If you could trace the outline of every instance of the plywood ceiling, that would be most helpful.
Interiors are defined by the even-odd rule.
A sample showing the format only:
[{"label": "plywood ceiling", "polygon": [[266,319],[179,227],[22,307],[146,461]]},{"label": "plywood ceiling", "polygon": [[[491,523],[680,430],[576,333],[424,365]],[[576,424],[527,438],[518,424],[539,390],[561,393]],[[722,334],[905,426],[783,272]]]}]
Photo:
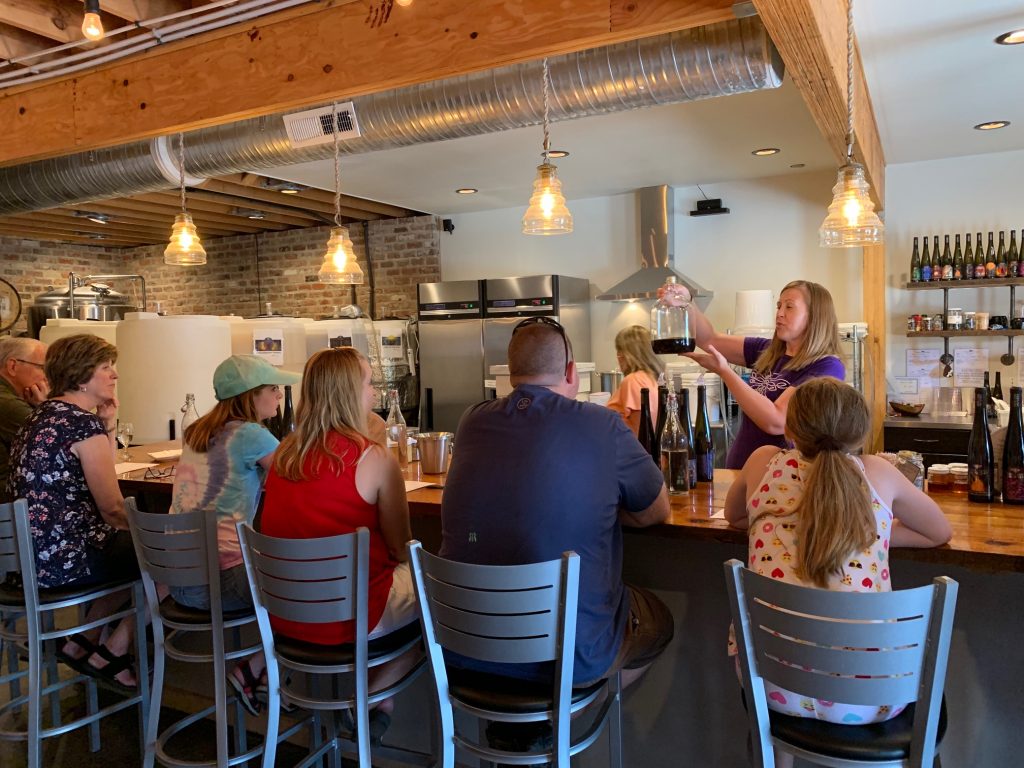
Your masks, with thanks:
[{"label": "plywood ceiling", "polygon": [[[180,193],[176,190],[160,191],[0,217],[0,235],[113,247],[128,247],[166,243],[175,214],[180,211]],[[235,174],[210,179],[197,187],[188,189],[187,206],[202,238],[209,238],[329,225],[334,219],[334,194],[320,189],[303,189],[294,194],[286,194],[277,189],[273,180],[254,174]],[[399,218],[419,213],[403,207],[342,195],[342,220],[347,223],[385,218]],[[105,223],[90,220],[88,214],[100,214],[94,218],[108,217]]]}]

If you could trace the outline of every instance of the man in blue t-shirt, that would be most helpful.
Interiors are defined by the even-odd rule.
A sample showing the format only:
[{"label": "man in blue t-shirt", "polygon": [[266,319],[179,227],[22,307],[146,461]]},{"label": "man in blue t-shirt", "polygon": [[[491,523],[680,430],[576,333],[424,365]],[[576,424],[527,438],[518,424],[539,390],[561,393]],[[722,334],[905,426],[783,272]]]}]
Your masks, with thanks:
[{"label": "man in blue t-shirt", "polygon": [[[451,560],[481,564],[522,564],[556,559],[569,549],[579,554],[581,570],[574,673],[575,685],[592,683],[621,669],[624,686],[637,679],[673,638],[673,620],[666,606],[650,592],[622,582],[622,525],[641,527],[663,522],[669,516],[669,503],[661,472],[619,415],[601,406],[575,401],[580,379],[562,326],[548,318],[532,318],[517,325],[508,348],[510,377],[514,390],[509,396],[475,405],[464,414],[456,434],[456,448],[446,483],[442,506],[443,539],[440,555]],[[460,658],[458,664],[523,677],[539,675],[538,670],[510,664],[479,664]]]}]

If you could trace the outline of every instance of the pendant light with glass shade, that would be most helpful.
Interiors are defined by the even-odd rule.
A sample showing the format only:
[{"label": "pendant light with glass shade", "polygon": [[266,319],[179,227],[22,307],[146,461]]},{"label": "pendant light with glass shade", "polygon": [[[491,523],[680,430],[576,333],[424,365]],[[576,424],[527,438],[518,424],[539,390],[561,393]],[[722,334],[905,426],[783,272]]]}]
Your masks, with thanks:
[{"label": "pendant light with glass shade", "polygon": [[549,162],[550,145],[549,132],[550,88],[550,76],[548,59],[544,58],[543,66],[543,163],[537,167],[537,177],[534,182],[532,195],[522,221],[522,233],[534,235],[554,235],[571,233],[573,229],[572,216],[566,205],[560,182],[556,174],[556,166]]},{"label": "pendant light with glass shade", "polygon": [[341,222],[341,196],[340,165],[337,114],[337,103],[332,106],[332,132],[334,143],[334,152],[335,209],[334,222],[318,276],[319,283],[361,285],[364,281],[362,271],[357,262],[348,228]]},{"label": "pendant light with glass shade", "polygon": [[853,68],[853,0],[847,0],[847,163],[839,170],[837,182],[833,189],[833,198],[826,217],[819,230],[821,247],[842,248],[881,244],[884,240],[884,225],[874,210],[874,204],[870,197],[870,186],[866,178],[863,165],[852,160],[854,139],[853,116],[854,105],[853,98],[854,73]]},{"label": "pendant light with glass shade", "polygon": [[164,252],[164,263],[168,265],[189,266],[203,265],[207,263],[207,255],[191,217],[187,211],[186,202],[184,151],[184,134],[179,132],[179,155],[178,159],[181,207],[181,213],[176,214],[169,242]]}]

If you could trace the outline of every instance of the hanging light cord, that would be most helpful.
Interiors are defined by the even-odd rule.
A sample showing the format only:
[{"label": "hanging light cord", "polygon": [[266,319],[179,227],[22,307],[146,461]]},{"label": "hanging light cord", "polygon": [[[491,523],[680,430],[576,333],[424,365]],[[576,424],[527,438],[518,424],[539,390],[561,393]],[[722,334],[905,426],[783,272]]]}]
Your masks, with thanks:
[{"label": "hanging light cord", "polygon": [[185,174],[184,143],[184,136],[183,132],[179,132],[179,172],[181,208],[183,213],[187,213],[186,202]]},{"label": "hanging light cord", "polygon": [[550,97],[551,85],[548,58],[543,58],[543,149],[544,163],[547,164],[549,160],[549,150],[550,146],[549,131]]},{"label": "hanging light cord", "polygon": [[341,190],[338,130],[337,115],[337,102],[332,103],[332,126],[335,193],[334,199],[335,207],[334,222],[337,227],[342,226],[341,217]]},{"label": "hanging light cord", "polygon": [[848,162],[852,161],[852,154],[854,142],[854,127],[853,123],[854,73],[853,61],[854,51],[853,38],[854,34],[853,23],[853,0],[848,0],[847,5],[847,74],[848,78],[847,85],[847,156]]}]

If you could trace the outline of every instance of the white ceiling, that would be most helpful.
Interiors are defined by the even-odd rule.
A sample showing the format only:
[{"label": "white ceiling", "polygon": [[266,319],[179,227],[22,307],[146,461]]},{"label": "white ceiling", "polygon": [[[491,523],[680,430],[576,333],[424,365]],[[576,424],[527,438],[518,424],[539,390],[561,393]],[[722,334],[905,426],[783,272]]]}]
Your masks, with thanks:
[{"label": "white ceiling", "polygon": [[[887,164],[1024,149],[1024,46],[997,46],[992,41],[997,35],[1024,26],[1024,3],[1019,0],[857,0],[854,13],[857,34]],[[678,187],[818,170],[836,165],[794,86],[788,81],[779,89],[563,122],[551,126],[552,148],[570,150],[571,156],[556,161],[568,200],[622,193],[641,187],[666,183]],[[342,158],[342,186],[345,193],[431,213],[448,214],[525,205],[541,148],[541,128],[534,127]],[[325,189],[333,189],[333,165],[328,160],[276,168],[272,176]],[[1009,128],[985,132],[973,130],[975,123],[998,119],[1011,121]],[[753,157],[750,151],[767,145],[783,151],[771,157]],[[454,194],[456,187],[477,187],[480,193],[466,196]]]}]

